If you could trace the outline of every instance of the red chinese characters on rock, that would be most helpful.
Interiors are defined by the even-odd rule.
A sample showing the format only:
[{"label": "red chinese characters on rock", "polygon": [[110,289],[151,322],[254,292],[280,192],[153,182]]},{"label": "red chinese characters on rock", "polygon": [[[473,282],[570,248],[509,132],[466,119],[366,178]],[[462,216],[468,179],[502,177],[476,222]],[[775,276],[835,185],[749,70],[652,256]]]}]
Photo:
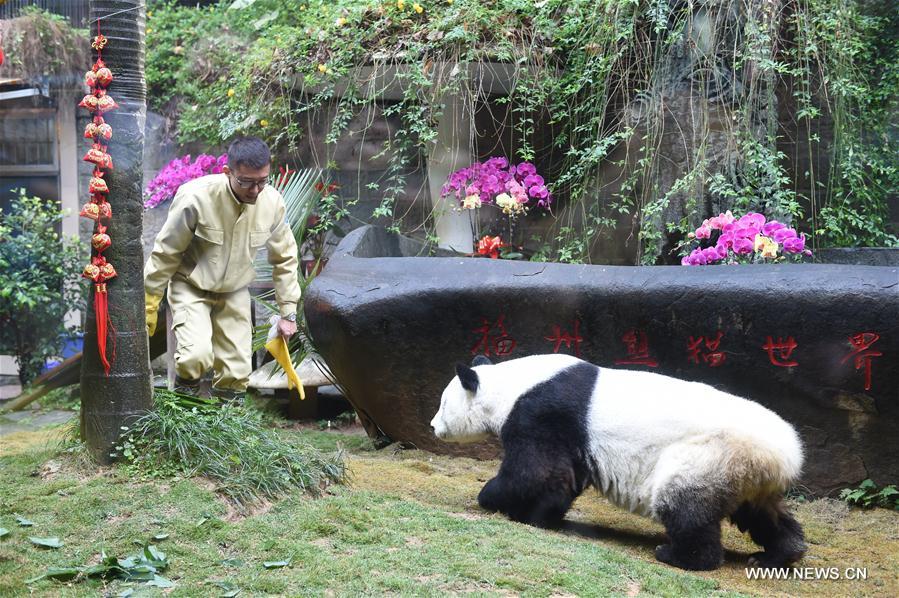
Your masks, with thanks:
[{"label": "red chinese characters on rock", "polygon": [[573,327],[573,333],[569,334],[567,330],[563,331],[559,325],[553,325],[553,336],[544,337],[545,340],[555,343],[553,353],[558,353],[561,347],[562,343],[565,343],[567,349],[571,349],[574,343],[574,355],[580,358],[580,345],[583,340],[579,333],[579,328],[580,324],[579,320],[575,319]]},{"label": "red chinese characters on rock", "polygon": [[[482,316],[480,326],[471,330],[479,339],[470,349],[471,355],[482,354],[489,356],[506,357],[514,351],[517,342],[509,333],[506,326],[506,314],[502,313],[494,322]],[[855,371],[864,370],[864,390],[869,391],[872,387],[872,375],[873,359],[883,356],[883,352],[873,346],[882,338],[876,332],[859,332],[848,337],[850,352],[841,359],[840,364],[853,363]],[[689,336],[686,341],[687,357],[690,362],[697,365],[705,364],[712,369],[727,364],[727,353],[720,349],[725,332],[717,330],[715,335]],[[655,368],[659,366],[650,349],[648,336],[644,330],[630,328],[620,339],[625,348],[626,357],[614,360],[614,365],[637,365]],[[800,345],[793,336],[769,336],[760,347],[766,352],[770,365],[786,368],[797,368],[799,363],[793,354]],[[584,341],[581,331],[580,319],[573,319],[569,328],[553,323],[551,335],[543,336],[543,340],[553,343],[552,353],[558,353],[563,349],[581,358],[581,345]]]},{"label": "red chinese characters on rock", "polygon": [[863,332],[847,337],[853,349],[852,352],[841,360],[841,364],[845,364],[849,360],[854,358],[854,366],[856,370],[865,369],[865,382],[864,389],[867,391],[871,389],[871,358],[882,356],[882,352],[872,349],[871,346],[881,338],[878,334],[871,332]]},{"label": "red chinese characters on rock", "polygon": [[[766,336],[766,342],[761,348],[767,351],[769,360],[771,364],[779,367],[797,367],[799,362],[790,360],[792,353],[798,346],[798,345],[792,336],[788,336],[785,342],[782,337],[778,337],[776,344],[771,336]],[[778,354],[776,357],[775,350]]]},{"label": "red chinese characters on rock", "polygon": [[645,331],[633,329],[626,332],[621,338],[622,341],[625,345],[627,354],[626,358],[614,361],[616,365],[641,365],[649,367],[658,367],[658,362],[650,356],[647,336]]},{"label": "red chinese characters on rock", "polygon": [[[722,351],[718,350],[724,334],[720,329],[714,339],[703,336],[696,337],[690,336],[687,341],[688,359],[694,363],[699,364],[703,361],[710,367],[718,367],[724,364],[726,360],[726,354]],[[703,342],[705,344],[705,348],[708,352],[701,355]]]},{"label": "red chinese characters on rock", "polygon": [[[480,340],[470,349],[471,355],[482,354],[489,357],[491,354],[501,357],[509,356],[515,348],[516,342],[508,333],[504,325],[505,314],[501,314],[495,323],[491,324],[487,318],[482,318],[482,325],[471,332],[481,335]],[[491,334],[495,326],[499,334]]]}]

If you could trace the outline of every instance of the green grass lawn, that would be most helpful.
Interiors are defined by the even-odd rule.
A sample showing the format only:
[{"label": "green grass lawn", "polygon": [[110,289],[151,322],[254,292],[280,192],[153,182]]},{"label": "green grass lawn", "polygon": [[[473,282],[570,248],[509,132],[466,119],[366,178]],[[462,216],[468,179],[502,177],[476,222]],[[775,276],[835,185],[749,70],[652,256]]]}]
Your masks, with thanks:
[{"label": "green grass lawn", "polygon": [[[239,516],[201,480],[190,479],[142,482],[131,481],[121,469],[85,470],[74,457],[58,453],[45,439],[36,446],[20,445],[14,453],[0,456],[0,526],[10,531],[0,541],[0,596],[120,594],[126,592],[188,596],[223,595],[238,588],[241,595],[445,595],[450,592],[489,595],[625,595],[629,594],[688,595],[715,593],[715,582],[654,565],[580,538],[539,530],[494,518],[441,509],[411,497],[349,485],[333,487],[322,497],[291,496],[272,504],[260,505],[251,516]],[[101,553],[122,557],[136,552],[149,542],[165,553],[170,564],[161,574],[176,585],[166,590],[118,580],[82,579],[66,582],[47,579],[24,583],[51,568],[97,564]],[[353,454],[360,451],[367,459],[376,458],[362,436],[300,430],[297,434],[324,450],[340,443]],[[28,537],[58,537],[64,545],[55,549],[38,547]],[[263,564],[286,562],[290,565],[268,569]],[[19,526],[18,516],[34,523],[28,527]]]},{"label": "green grass lawn", "polygon": [[[280,432],[328,451],[340,445],[348,452],[350,483],[331,487],[319,499],[295,494],[272,503],[259,504],[248,514],[241,514],[215,492],[213,483],[204,479],[130,480],[123,468],[98,469],[84,466],[75,455],[60,453],[46,434],[35,432],[0,437],[0,527],[10,531],[0,539],[0,596],[147,595],[199,596],[254,595],[322,596],[392,595],[591,596],[874,595],[894,595],[899,515],[882,509],[872,512],[850,511],[843,506],[830,514],[799,506],[798,516],[807,529],[812,548],[804,563],[812,567],[847,562],[854,550],[860,564],[870,563],[872,580],[862,584],[745,581],[743,570],[746,556],[756,549],[729,526],[725,526],[726,564],[718,571],[692,575],[654,562],[651,548],[662,539],[659,525],[613,508],[593,492],[580,498],[569,516],[575,527],[563,532],[540,530],[485,513],[476,506],[476,491],[495,470],[498,463],[443,457],[419,451],[373,450],[360,430],[350,433],[292,429]],[[173,588],[148,587],[142,583],[92,578],[64,582],[46,579],[25,584],[53,567],[93,565],[101,561],[101,553],[124,558],[149,543],[165,553],[169,566],[159,574],[174,583]],[[58,537],[63,546],[43,549],[29,541],[29,537]],[[17,516],[34,523],[22,528]]]}]

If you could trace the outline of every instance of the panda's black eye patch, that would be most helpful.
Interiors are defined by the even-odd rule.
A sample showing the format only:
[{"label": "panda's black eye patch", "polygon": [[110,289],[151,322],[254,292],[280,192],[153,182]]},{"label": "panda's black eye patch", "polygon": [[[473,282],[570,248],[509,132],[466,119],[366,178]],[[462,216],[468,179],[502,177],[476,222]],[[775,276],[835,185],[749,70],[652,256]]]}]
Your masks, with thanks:
[{"label": "panda's black eye patch", "polygon": [[456,372],[464,389],[470,392],[476,392],[479,386],[479,379],[477,373],[469,367],[461,363],[456,365]]}]

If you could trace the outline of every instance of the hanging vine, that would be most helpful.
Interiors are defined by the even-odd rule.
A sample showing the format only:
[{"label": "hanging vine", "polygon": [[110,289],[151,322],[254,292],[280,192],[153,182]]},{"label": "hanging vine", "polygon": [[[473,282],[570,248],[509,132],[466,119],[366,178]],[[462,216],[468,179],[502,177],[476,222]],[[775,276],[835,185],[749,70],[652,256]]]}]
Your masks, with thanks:
[{"label": "hanging vine", "polygon": [[[409,205],[429,206],[426,188],[409,189],[409,175],[421,167],[432,148],[447,93],[459,94],[468,114],[487,114],[495,131],[508,131],[506,144],[489,148],[490,141],[460,130],[475,157],[503,152],[517,159],[536,160],[547,174],[559,207],[550,226],[543,224],[532,250],[549,259],[580,262],[601,258],[603,243],[624,243],[636,263],[678,261],[672,250],[703,219],[728,209],[759,211],[814,232],[817,245],[890,245],[898,243],[889,226],[887,199],[899,193],[895,112],[899,93],[897,20],[888,0],[566,0],[481,2],[466,0],[414,3],[355,0],[257,0],[198,9],[181,8],[170,1],[150,3],[148,73],[149,90],[175,89],[155,106],[177,117],[180,140],[220,144],[236,133],[264,131],[284,153],[308,151],[320,167],[334,166],[334,153],[340,139],[363,138],[379,118],[391,122],[378,157],[388,161],[380,179],[365,184],[382,197],[370,218],[407,233],[429,219],[411,216]],[[483,81],[499,65],[512,65],[507,94],[490,96]],[[205,42],[213,31],[225,31],[216,45]]]}]

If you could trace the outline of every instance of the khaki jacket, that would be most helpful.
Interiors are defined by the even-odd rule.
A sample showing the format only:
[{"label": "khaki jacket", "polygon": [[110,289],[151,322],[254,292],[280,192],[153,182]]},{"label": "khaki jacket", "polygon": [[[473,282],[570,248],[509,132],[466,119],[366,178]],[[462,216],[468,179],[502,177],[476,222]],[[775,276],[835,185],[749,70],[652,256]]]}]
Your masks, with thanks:
[{"label": "khaki jacket", "polygon": [[297,278],[298,268],[297,246],[289,224],[285,218],[286,207],[280,193],[270,186],[264,188],[254,205],[240,203],[232,193],[226,174],[214,174],[195,179],[180,187],[171,205],[166,222],[159,233],[144,270],[145,291],[148,295],[161,296],[173,275],[178,274],[200,290],[228,293],[248,286],[255,278],[254,260],[258,251],[264,246],[268,249],[268,261],[272,265],[274,289],[281,315],[295,314],[301,293]]}]

